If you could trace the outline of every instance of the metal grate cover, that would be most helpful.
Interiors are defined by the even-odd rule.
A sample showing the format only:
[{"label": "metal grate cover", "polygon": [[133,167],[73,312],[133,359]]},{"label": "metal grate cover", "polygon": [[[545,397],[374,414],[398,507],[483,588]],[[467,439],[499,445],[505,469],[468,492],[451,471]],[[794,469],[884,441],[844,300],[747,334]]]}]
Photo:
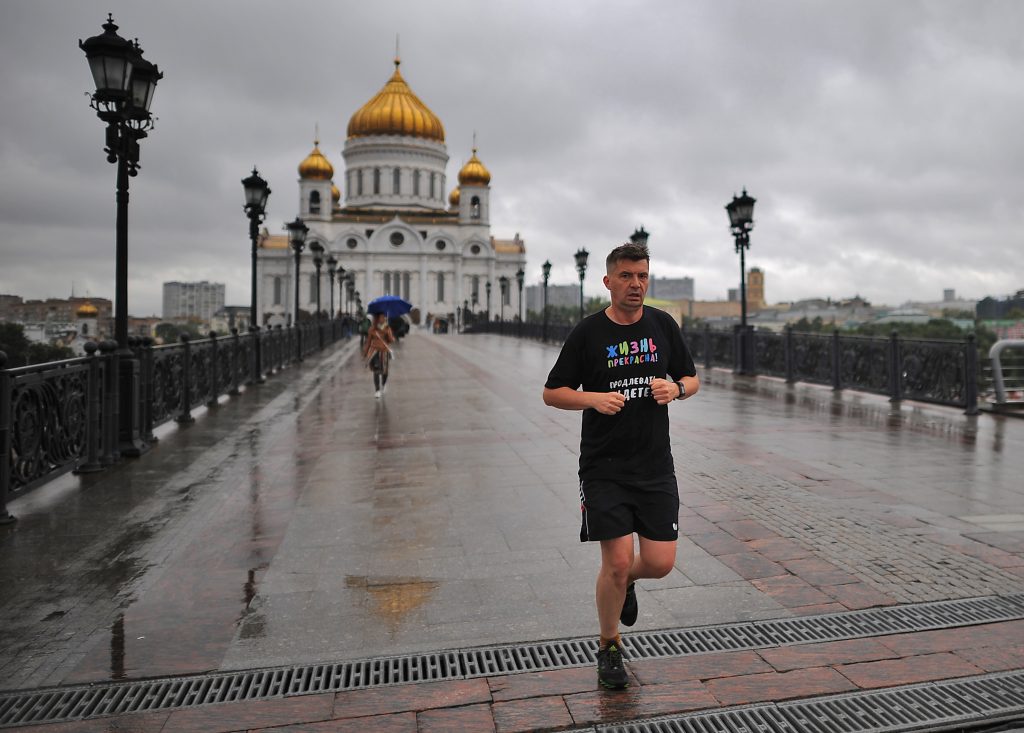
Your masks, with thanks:
[{"label": "metal grate cover", "polygon": [[802,700],[659,718],[649,720],[596,726],[598,733],[920,733],[962,729],[964,725],[1024,720],[1024,670],[968,678]]},{"label": "metal grate cover", "polygon": [[[107,684],[0,693],[0,727],[80,719],[99,716],[358,689],[379,686],[542,671],[595,664],[596,643],[590,638],[465,649],[412,655]],[[826,615],[630,634],[623,639],[631,659],[644,659],[789,645],[948,628],[1024,618],[1024,594],[888,607]],[[745,731],[771,731],[752,719]],[[733,731],[727,727],[707,731]]]}]

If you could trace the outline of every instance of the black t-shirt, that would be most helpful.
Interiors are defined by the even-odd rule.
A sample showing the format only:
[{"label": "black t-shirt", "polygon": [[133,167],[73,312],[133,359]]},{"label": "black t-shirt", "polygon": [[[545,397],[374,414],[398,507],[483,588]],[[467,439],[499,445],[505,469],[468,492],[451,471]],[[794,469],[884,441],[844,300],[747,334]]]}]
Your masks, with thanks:
[{"label": "black t-shirt", "polygon": [[605,415],[592,408],[583,410],[579,478],[649,478],[675,473],[669,443],[668,406],[657,404],[651,395],[649,384],[652,378],[676,379],[696,375],[694,364],[675,321],[664,311],[644,306],[642,318],[634,324],[620,325],[610,320],[603,310],[584,319],[569,335],[545,384],[546,388],[568,387],[589,392],[620,391],[628,400],[617,415]]}]

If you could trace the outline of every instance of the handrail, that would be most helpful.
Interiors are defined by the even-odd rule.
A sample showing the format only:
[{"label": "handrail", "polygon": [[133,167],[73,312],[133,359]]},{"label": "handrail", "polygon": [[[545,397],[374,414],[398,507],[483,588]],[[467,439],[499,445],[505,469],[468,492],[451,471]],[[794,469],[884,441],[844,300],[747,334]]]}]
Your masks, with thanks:
[{"label": "handrail", "polygon": [[988,355],[992,362],[992,368],[993,384],[995,391],[996,399],[995,403],[999,405],[1004,405],[1008,403],[1001,361],[1001,354],[1006,348],[1020,347],[1024,347],[1024,339],[1003,339],[996,342],[990,349]]}]

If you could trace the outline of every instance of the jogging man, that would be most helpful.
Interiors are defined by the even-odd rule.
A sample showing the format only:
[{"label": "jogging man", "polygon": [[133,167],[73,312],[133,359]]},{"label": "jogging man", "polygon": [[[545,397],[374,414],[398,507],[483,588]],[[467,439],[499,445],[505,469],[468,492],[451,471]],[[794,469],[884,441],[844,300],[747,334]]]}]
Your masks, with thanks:
[{"label": "jogging man", "polygon": [[[604,688],[622,689],[628,686],[618,625],[633,626],[638,613],[634,584],[637,579],[665,577],[674,566],[678,533],[678,492],[669,441],[668,402],[693,396],[700,389],[695,367],[675,321],[665,312],[643,305],[649,277],[649,253],[645,244],[627,243],[614,249],[607,257],[604,284],[610,293],[611,306],[582,320],[569,335],[544,386],[544,404],[564,410],[583,410],[579,470],[582,511],[581,541],[598,541],[601,549],[601,566],[596,583],[596,602],[600,631],[597,680]],[[638,534],[639,553],[635,553],[633,534]]]}]

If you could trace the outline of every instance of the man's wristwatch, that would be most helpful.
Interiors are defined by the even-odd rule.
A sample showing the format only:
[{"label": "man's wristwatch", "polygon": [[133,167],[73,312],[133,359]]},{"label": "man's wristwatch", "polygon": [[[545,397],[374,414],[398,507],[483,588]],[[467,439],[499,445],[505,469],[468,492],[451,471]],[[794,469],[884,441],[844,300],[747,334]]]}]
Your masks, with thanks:
[{"label": "man's wristwatch", "polygon": [[676,381],[675,383],[679,389],[679,394],[676,399],[680,400],[686,398],[686,392],[684,383],[681,381]]}]

